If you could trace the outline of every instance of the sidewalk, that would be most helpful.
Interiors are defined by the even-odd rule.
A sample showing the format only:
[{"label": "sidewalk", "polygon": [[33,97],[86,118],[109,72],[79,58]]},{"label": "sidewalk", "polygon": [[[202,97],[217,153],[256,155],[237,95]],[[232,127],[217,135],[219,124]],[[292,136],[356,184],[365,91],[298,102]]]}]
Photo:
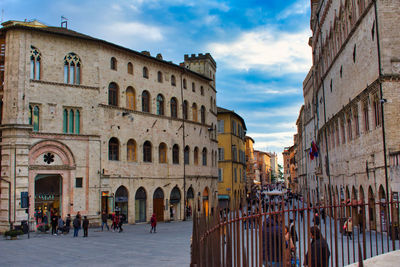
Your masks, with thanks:
[{"label": "sidewalk", "polygon": [[0,266],[89,266],[190,266],[190,239],[192,231],[192,221],[185,222],[157,223],[157,233],[149,234],[150,224],[130,225],[124,225],[122,233],[107,231],[102,232],[99,228],[90,228],[88,238],[83,238],[83,231],[81,230],[78,238],[73,238],[73,231],[66,235],[53,236],[49,234],[31,233],[31,238],[27,240],[27,235],[22,236],[20,240],[6,240],[0,236]]},{"label": "sidewalk", "polygon": [[[398,250],[392,252],[373,257],[373,258],[368,259],[363,262],[364,266],[365,267],[377,267],[375,266],[384,267],[388,267],[399,266],[400,264],[400,250]],[[354,264],[348,265],[348,267],[358,267],[358,262]]]}]

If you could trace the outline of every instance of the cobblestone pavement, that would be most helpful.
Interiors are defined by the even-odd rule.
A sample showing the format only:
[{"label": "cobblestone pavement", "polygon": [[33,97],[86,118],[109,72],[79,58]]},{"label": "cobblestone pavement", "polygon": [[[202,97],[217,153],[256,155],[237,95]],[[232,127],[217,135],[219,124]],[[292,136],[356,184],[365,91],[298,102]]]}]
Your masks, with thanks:
[{"label": "cobblestone pavement", "polygon": [[73,231],[66,235],[53,236],[49,234],[31,233],[31,238],[27,240],[27,235],[22,236],[19,241],[6,240],[1,236],[0,241],[0,266],[125,266],[156,266],[161,267],[174,266],[190,266],[190,239],[192,231],[192,221],[185,222],[157,223],[157,233],[149,234],[150,224],[130,225],[124,225],[122,233],[107,231],[101,232],[99,228],[89,228],[89,238],[83,238],[83,231],[81,230],[78,238],[73,238]]}]

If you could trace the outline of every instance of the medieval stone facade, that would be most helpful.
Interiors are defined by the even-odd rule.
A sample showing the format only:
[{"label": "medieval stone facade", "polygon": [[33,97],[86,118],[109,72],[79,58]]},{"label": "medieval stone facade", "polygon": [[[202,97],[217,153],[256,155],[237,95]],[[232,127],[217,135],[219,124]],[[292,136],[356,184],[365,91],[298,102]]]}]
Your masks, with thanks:
[{"label": "medieval stone facade", "polygon": [[160,220],[183,220],[187,215],[185,207],[211,210],[217,199],[217,148],[216,127],[217,117],[215,80],[216,64],[210,54],[185,55],[185,63],[178,65],[163,60],[161,55],[152,58],[148,53],[141,53],[64,28],[49,27],[39,23],[26,23],[11,21],[3,24],[0,33],[2,47],[1,64],[5,67],[2,73],[3,85],[0,93],[2,101],[1,146],[0,230],[27,218],[25,210],[20,208],[20,192],[29,192],[31,221],[37,208],[48,214],[51,209],[61,215],[81,213],[96,221],[102,212],[110,213],[118,211],[124,214],[128,223],[147,222],[154,211]]}]

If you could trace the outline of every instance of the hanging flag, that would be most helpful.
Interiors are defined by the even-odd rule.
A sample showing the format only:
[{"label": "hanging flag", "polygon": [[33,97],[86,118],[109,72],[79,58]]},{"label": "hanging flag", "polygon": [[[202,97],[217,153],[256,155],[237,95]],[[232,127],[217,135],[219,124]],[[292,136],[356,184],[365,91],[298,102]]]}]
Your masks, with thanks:
[{"label": "hanging flag", "polygon": [[311,145],[312,149],[312,150],[314,157],[318,157],[318,147],[313,140]]}]

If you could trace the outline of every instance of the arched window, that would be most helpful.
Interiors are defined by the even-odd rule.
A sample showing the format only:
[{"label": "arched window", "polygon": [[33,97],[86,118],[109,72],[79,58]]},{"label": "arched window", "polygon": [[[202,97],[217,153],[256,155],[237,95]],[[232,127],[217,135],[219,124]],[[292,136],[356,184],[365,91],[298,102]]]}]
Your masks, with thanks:
[{"label": "arched window", "polygon": [[117,138],[113,137],[109,140],[109,160],[119,160],[119,142]]},{"label": "arched window", "polygon": [[30,107],[30,111],[34,113],[31,116],[32,119],[31,120],[33,127],[33,131],[39,131],[39,107],[37,106],[32,107],[34,108]]},{"label": "arched window", "polygon": [[152,162],[152,146],[150,142],[148,141],[146,141],[143,146],[143,161],[146,162]]},{"label": "arched window", "polygon": [[130,139],[127,144],[127,161],[130,162],[136,162],[137,159],[136,154],[136,144],[135,140],[131,139]]},{"label": "arched window", "polygon": [[41,54],[38,49],[33,46],[31,46],[31,50],[30,65],[30,79],[35,80],[40,80],[40,75],[41,65],[40,67],[41,59]]},{"label": "arched window", "polygon": [[75,133],[78,134],[80,133],[80,111],[78,110],[76,110],[75,115]]},{"label": "arched window", "polygon": [[126,91],[126,108],[133,110],[135,110],[136,103],[135,102],[135,94],[134,89],[130,86],[129,86]]},{"label": "arched window", "polygon": [[185,100],[184,99],[183,106],[183,117],[186,121],[188,118],[188,102]]},{"label": "arched window", "polygon": [[171,75],[171,84],[172,86],[176,86],[176,79],[174,75]]},{"label": "arched window", "polygon": [[196,83],[192,82],[192,92],[193,92],[197,91],[195,89],[195,84]]},{"label": "arched window", "polygon": [[150,112],[150,95],[148,91],[143,91],[142,94],[142,111],[145,112]]},{"label": "arched window", "polygon": [[74,53],[68,53],[64,58],[64,83],[75,84],[80,84],[81,72],[81,61],[79,57]]},{"label": "arched window", "polygon": [[198,147],[195,147],[194,152],[194,165],[198,165],[198,157],[199,151]]},{"label": "arched window", "polygon": [[133,64],[130,62],[128,62],[127,67],[127,72],[128,74],[132,74],[133,76]]},{"label": "arched window", "polygon": [[210,110],[213,110],[213,97],[210,97]]},{"label": "arched window", "polygon": [[204,96],[204,89],[202,85],[200,88],[201,95]]},{"label": "arched window", "polygon": [[68,132],[68,110],[66,109],[64,109],[63,114],[63,132],[66,133]]},{"label": "arched window", "polygon": [[203,166],[207,166],[207,149],[205,148],[203,148],[202,153],[202,164]]},{"label": "arched window", "polygon": [[113,70],[117,70],[117,61],[115,57],[111,57],[110,64],[110,68]]},{"label": "arched window", "polygon": [[143,67],[143,77],[145,78],[149,78],[149,75],[147,67]]},{"label": "arched window", "polygon": [[201,106],[201,123],[204,124],[206,123],[206,119],[205,115],[206,117],[205,107],[203,106]]},{"label": "arched window", "polygon": [[157,115],[164,115],[164,98],[160,93],[157,97]]},{"label": "arched window", "polygon": [[192,106],[192,111],[193,121],[196,122],[197,122],[198,118],[197,111],[197,107],[196,103],[193,103]]},{"label": "arched window", "polygon": [[176,143],[173,147],[172,152],[173,164],[179,164],[179,147]]},{"label": "arched window", "polygon": [[186,89],[187,89],[186,79],[183,79],[183,88]]},{"label": "arched window", "polygon": [[184,163],[185,165],[189,165],[189,160],[190,150],[189,146],[186,146],[184,150]]},{"label": "arched window", "polygon": [[171,99],[170,105],[171,111],[171,117],[176,118],[177,118],[177,105],[178,107],[177,101],[175,97],[174,97],[172,98]]},{"label": "arched window", "polygon": [[167,163],[167,147],[165,143],[161,143],[159,146],[159,163]]},{"label": "arched window", "polygon": [[71,109],[69,113],[69,133],[74,133],[74,111]]},{"label": "arched window", "polygon": [[158,71],[157,76],[158,82],[161,83],[163,82],[163,78],[162,73],[161,71]]},{"label": "arched window", "polygon": [[118,106],[118,85],[116,83],[112,82],[109,84],[108,93],[108,104],[114,106]]}]

